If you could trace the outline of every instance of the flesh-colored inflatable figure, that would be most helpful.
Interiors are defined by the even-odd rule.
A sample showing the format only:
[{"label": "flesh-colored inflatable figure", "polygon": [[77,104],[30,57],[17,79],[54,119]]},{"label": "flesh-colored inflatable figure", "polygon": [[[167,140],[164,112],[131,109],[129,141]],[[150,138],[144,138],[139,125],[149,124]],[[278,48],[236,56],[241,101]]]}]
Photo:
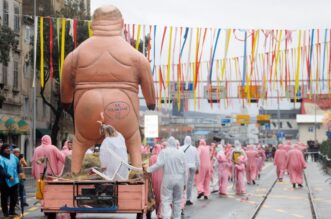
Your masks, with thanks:
[{"label": "flesh-colored inflatable figure", "polygon": [[122,36],[124,24],[121,13],[115,6],[104,6],[95,10],[92,20],[92,24],[93,36],[85,41],[67,56],[64,63],[61,85],[61,100],[66,108],[73,102],[74,107],[75,129],[75,136],[73,144],[72,161],[72,172],[79,173],[84,156],[86,150],[93,145],[102,142],[103,137],[99,132],[100,125],[96,121],[101,120],[106,124],[110,124],[125,137],[127,149],[130,156],[130,160],[133,166],[141,167],[141,158],[140,149],[141,139],[139,131],[139,102],[138,93],[140,84],[148,109],[154,110],[155,106],[155,99],[154,86],[149,62],[144,56],[132,47]]}]

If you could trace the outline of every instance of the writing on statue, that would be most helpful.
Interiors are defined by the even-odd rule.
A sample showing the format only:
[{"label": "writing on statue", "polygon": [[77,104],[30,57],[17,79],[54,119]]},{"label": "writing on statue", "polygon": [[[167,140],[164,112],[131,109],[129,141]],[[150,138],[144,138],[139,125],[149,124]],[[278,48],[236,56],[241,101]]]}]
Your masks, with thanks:
[{"label": "writing on statue", "polygon": [[105,113],[109,118],[113,119],[117,119],[117,120],[125,118],[129,113],[130,111],[130,105],[125,102],[119,101],[115,101],[117,102],[112,102],[105,107]]}]

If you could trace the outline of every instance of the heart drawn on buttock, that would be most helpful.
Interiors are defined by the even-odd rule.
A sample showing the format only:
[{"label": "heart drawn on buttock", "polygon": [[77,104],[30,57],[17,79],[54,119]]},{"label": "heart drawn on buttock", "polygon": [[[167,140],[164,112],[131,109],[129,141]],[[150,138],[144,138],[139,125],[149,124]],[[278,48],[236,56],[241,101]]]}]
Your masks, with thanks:
[{"label": "heart drawn on buttock", "polygon": [[105,107],[104,111],[106,115],[107,116],[111,119],[115,119],[119,120],[124,118],[128,115],[130,111],[130,107],[128,103],[120,101],[115,101],[117,102],[112,102]]}]

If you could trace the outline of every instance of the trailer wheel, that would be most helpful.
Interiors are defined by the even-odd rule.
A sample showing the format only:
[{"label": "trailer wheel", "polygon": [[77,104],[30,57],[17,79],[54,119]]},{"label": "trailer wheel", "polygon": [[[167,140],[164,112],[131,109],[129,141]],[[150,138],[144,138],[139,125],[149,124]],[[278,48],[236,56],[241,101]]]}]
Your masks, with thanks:
[{"label": "trailer wheel", "polygon": [[136,219],[143,219],[144,214],[142,213],[137,213]]},{"label": "trailer wheel", "polygon": [[47,216],[47,219],[56,219],[56,213],[50,212],[46,213],[45,212],[45,216]]},{"label": "trailer wheel", "polygon": [[70,218],[72,219],[76,219],[76,213],[70,213]]},{"label": "trailer wheel", "polygon": [[151,214],[153,213],[151,211],[147,211],[146,215],[146,219],[152,219]]}]

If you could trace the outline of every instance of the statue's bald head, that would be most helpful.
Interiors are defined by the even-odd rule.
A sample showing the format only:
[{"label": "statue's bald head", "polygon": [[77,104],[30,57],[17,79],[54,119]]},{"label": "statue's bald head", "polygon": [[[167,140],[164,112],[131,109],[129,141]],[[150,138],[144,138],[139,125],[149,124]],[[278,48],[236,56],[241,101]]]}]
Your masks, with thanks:
[{"label": "statue's bald head", "polygon": [[121,21],[123,20],[122,15],[119,9],[116,7],[112,5],[108,5],[106,6],[102,6],[96,9],[94,12],[92,19],[94,22],[103,20],[110,21]]}]

